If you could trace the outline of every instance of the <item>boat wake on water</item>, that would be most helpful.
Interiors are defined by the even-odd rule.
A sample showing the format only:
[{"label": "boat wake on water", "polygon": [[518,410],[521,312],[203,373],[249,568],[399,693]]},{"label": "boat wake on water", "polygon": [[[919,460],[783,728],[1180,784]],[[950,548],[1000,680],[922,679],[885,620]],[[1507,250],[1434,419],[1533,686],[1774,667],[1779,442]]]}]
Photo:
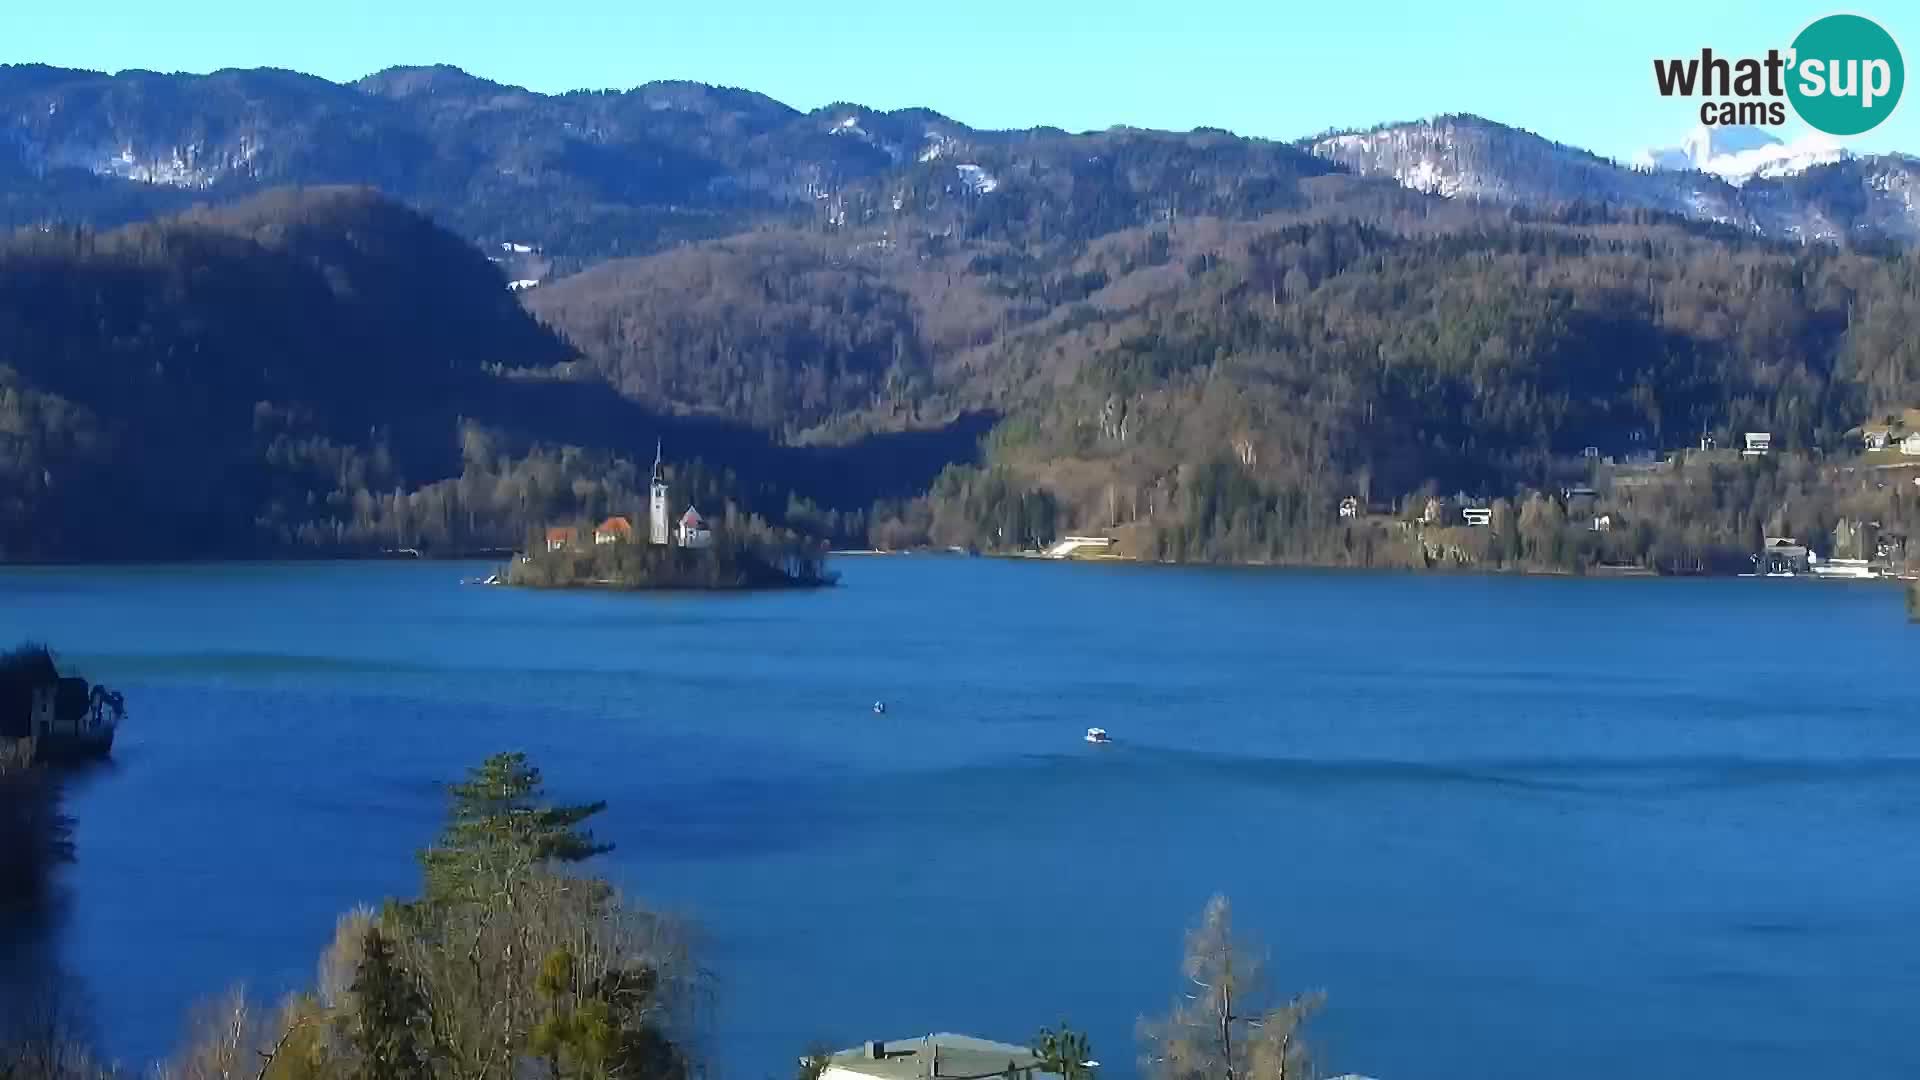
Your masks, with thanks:
[{"label": "boat wake on water", "polygon": [[1774,786],[1820,785],[1920,779],[1920,757],[1797,759],[1726,755],[1654,758],[1608,757],[1501,757],[1419,760],[1356,757],[1326,758],[1226,753],[1127,742],[1123,748],[1109,738],[1099,742],[1116,753],[1090,756],[1062,751],[1024,755],[1024,761],[1053,764],[1077,760],[1145,772],[1167,769],[1215,773],[1223,779],[1259,786],[1316,784],[1471,785],[1579,793],[1669,793]]}]

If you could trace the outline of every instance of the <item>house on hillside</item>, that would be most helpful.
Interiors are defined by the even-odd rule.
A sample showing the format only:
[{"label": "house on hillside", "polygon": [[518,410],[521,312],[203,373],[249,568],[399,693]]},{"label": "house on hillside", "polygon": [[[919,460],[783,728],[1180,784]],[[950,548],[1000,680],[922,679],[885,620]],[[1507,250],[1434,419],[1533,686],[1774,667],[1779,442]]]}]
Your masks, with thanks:
[{"label": "house on hillside", "polygon": [[895,1041],[869,1041],[861,1046],[829,1055],[818,1080],[981,1080],[1060,1080],[1057,1074],[1045,1070],[1040,1059],[1027,1047],[950,1033],[942,1033]]},{"label": "house on hillside", "polygon": [[1484,507],[1466,507],[1461,510],[1461,515],[1466,524],[1470,527],[1486,527],[1491,525],[1491,509]]},{"label": "house on hillside", "polygon": [[1600,514],[1592,517],[1589,532],[1611,532],[1614,526],[1614,517],[1610,514]]},{"label": "house on hillside", "polygon": [[1771,432],[1746,432],[1744,436],[1744,447],[1741,454],[1748,457],[1763,456],[1771,451]]},{"label": "house on hillside", "polygon": [[1900,453],[1907,456],[1920,456],[1920,433],[1914,433],[1904,437],[1898,444]]},{"label": "house on hillside", "polygon": [[570,546],[575,542],[576,532],[573,528],[565,527],[553,527],[547,529],[545,533],[545,545],[548,552],[558,551]]},{"label": "house on hillside", "polygon": [[631,542],[633,535],[633,529],[629,520],[623,516],[614,516],[606,519],[595,529],[594,540],[596,545]]},{"label": "house on hillside", "polygon": [[1561,489],[1568,515],[1584,513],[1591,510],[1598,499],[1598,492],[1590,486],[1578,485]]},{"label": "house on hillside", "polygon": [[1355,518],[1360,515],[1361,505],[1356,497],[1349,496],[1340,501],[1338,509],[1339,517],[1345,519]]},{"label": "house on hillside", "polygon": [[1885,429],[1869,429],[1862,432],[1863,450],[1867,452],[1880,451],[1887,449],[1892,441],[1892,433]]},{"label": "house on hillside", "polygon": [[713,537],[711,532],[704,519],[695,508],[690,507],[682,516],[678,524],[676,541],[680,546],[690,548],[705,548],[711,546]]}]

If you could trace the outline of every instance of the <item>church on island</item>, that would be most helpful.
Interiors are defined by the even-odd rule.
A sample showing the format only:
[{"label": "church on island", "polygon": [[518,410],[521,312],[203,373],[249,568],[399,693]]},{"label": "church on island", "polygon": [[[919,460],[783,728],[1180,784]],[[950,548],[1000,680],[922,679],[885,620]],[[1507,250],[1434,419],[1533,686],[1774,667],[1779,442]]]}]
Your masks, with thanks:
[{"label": "church on island", "polygon": [[[664,475],[663,444],[657,444],[650,486],[647,542],[654,546],[672,546],[699,549],[712,547],[713,530],[696,508],[689,506],[676,523],[671,516],[669,505],[669,487]],[[633,543],[636,539],[634,527],[626,516],[614,515],[600,523],[592,532],[593,545]],[[577,530],[566,527],[557,527],[546,530],[545,545],[549,553],[573,546],[580,539]]]}]

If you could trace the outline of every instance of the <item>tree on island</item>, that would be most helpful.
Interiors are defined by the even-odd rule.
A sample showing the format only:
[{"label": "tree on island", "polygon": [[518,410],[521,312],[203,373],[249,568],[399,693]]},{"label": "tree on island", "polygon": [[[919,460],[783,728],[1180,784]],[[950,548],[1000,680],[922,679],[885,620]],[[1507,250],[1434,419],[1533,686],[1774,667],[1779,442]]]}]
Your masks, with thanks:
[{"label": "tree on island", "polygon": [[508,584],[539,588],[670,589],[717,590],[825,586],[833,583],[837,576],[825,569],[823,551],[818,542],[760,523],[755,527],[718,529],[710,546],[696,548],[625,541],[564,545],[551,549],[536,544],[507,569]]}]

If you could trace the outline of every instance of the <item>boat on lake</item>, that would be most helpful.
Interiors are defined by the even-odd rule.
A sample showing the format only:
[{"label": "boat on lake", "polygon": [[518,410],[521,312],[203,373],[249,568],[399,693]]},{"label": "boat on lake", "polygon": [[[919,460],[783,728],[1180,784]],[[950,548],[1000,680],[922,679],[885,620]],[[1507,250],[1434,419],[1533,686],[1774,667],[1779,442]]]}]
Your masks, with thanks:
[{"label": "boat on lake", "polygon": [[1112,742],[1111,737],[1105,729],[1098,727],[1089,727],[1086,732],[1083,740],[1091,744],[1107,744]]}]

